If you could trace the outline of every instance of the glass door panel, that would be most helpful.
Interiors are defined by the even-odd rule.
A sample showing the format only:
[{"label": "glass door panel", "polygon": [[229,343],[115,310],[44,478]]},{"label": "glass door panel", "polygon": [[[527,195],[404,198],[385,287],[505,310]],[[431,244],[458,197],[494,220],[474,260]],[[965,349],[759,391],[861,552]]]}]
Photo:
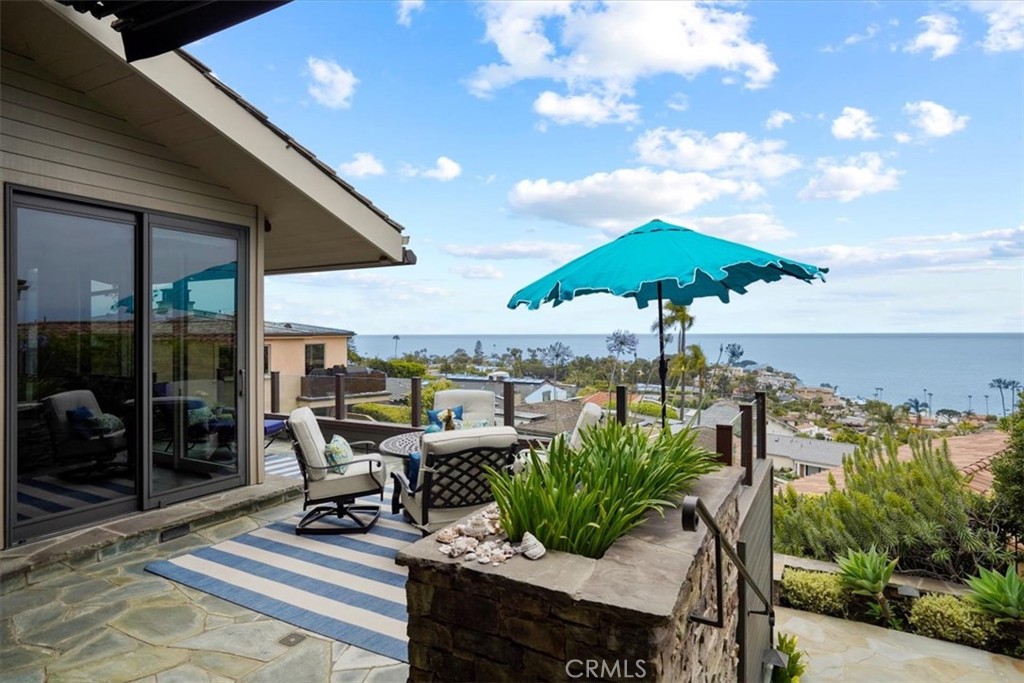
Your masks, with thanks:
[{"label": "glass door panel", "polygon": [[137,494],[135,323],[130,303],[135,290],[135,215],[40,200],[36,207],[14,201],[16,284],[16,402],[14,538],[24,538],[39,533],[82,524],[83,516],[121,503],[133,506]]},{"label": "glass door panel", "polygon": [[152,496],[221,479],[240,477],[239,436],[243,412],[239,395],[239,298],[238,275],[239,241],[236,237],[155,226],[152,232],[151,345],[152,387]]}]

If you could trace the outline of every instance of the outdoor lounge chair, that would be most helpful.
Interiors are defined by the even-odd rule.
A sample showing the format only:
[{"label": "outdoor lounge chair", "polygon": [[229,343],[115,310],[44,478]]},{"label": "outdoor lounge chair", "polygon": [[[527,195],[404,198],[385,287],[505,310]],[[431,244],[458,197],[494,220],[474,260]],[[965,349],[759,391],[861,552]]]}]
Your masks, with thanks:
[{"label": "outdoor lounge chair", "polygon": [[418,485],[413,485],[404,473],[394,471],[395,486],[392,501],[392,511],[397,514],[403,507],[410,521],[426,535],[493,501],[493,497],[483,469],[486,465],[498,470],[511,466],[520,440],[514,427],[501,426],[423,434]]},{"label": "outdoor lounge chair", "polygon": [[[320,534],[365,533],[373,527],[379,517],[380,505],[355,504],[356,497],[378,493],[382,501],[387,472],[382,459],[375,453],[352,459],[345,465],[343,474],[328,464],[325,454],[326,443],[316,418],[307,406],[292,411],[288,420],[288,427],[293,439],[293,448],[304,480],[304,495],[303,510],[313,506],[296,526],[295,534]],[[308,525],[328,515],[334,515],[340,519],[339,523],[312,527]],[[352,446],[365,445],[373,442],[352,442]],[[346,525],[340,522],[344,517],[352,521]]]},{"label": "outdoor lounge chair", "polygon": [[118,454],[127,451],[127,442],[124,425],[119,418],[103,413],[93,391],[82,389],[57,393],[42,399],[43,413],[50,435],[56,458],[60,462],[82,463],[100,468],[111,467]]},{"label": "outdoor lounge chair", "polygon": [[[599,405],[585,402],[572,432],[565,432],[556,436],[555,438],[566,438],[569,449],[573,451],[578,450],[582,444],[582,436],[584,431],[596,427],[602,423],[605,418],[604,411]],[[513,466],[513,471],[517,472],[521,471],[529,461],[530,448],[520,451]],[[544,463],[547,459],[547,449],[544,444],[531,447]]]},{"label": "outdoor lounge chair", "polygon": [[495,426],[495,396],[494,392],[483,390],[470,390],[454,389],[435,392],[433,403],[433,410],[440,410],[462,406],[462,418],[463,423],[470,426],[486,420],[488,426]]}]

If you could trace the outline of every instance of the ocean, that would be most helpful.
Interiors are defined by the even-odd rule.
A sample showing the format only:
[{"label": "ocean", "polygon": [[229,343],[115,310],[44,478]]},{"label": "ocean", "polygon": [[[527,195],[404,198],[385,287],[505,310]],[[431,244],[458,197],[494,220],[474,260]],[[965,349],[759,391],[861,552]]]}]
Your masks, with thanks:
[{"label": "ocean", "polygon": [[[837,387],[840,395],[850,398],[877,398],[899,405],[911,397],[930,403],[932,410],[947,408],[985,413],[987,394],[989,413],[1003,414],[999,390],[988,386],[995,377],[1024,382],[1024,334],[1006,333],[946,334],[709,334],[689,333],[686,344],[699,343],[710,363],[718,360],[720,347],[735,342],[745,350],[742,358],[793,373],[807,386],[818,386],[825,382]],[[606,334],[577,334],[573,335],[401,335],[396,345],[399,355],[425,348],[428,355],[450,355],[459,347],[472,354],[478,340],[487,355],[504,353],[507,348],[545,348],[560,340],[578,356],[607,357]],[[395,354],[396,342],[391,335],[356,335],[354,342],[359,354],[390,359]],[[654,359],[658,356],[657,334],[638,335],[638,357]],[[1009,392],[1004,391],[1007,411],[1010,405]],[[666,352],[675,348],[674,341]]]}]

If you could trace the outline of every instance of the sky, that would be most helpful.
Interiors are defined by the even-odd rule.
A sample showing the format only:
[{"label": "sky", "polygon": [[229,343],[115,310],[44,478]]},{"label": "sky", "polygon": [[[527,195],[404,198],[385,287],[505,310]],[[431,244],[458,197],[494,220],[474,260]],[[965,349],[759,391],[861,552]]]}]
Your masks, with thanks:
[{"label": "sky", "polygon": [[695,333],[1024,332],[1024,2],[1010,1],[892,2],[342,2],[299,0],[187,47],[215,73],[401,225],[418,260],[416,266],[267,277],[265,318],[337,327],[363,334],[534,334],[647,332],[656,313],[609,295],[588,295],[556,308],[507,310],[511,294],[566,262],[655,217],[828,269],[827,281],[758,283],[726,305],[714,298],[694,301]]}]

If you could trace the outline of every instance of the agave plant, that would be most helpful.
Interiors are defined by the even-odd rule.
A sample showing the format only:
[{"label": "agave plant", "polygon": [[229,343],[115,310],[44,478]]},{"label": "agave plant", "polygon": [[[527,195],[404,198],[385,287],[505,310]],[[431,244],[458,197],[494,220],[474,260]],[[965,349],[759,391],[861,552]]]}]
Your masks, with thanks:
[{"label": "agave plant", "polygon": [[803,658],[807,653],[797,650],[797,636],[778,632],[778,650],[787,657],[786,667],[777,667],[773,669],[771,683],[799,683],[801,675],[805,672],[807,665]]},{"label": "agave plant", "polygon": [[1024,583],[1017,574],[1012,564],[1006,568],[1005,575],[980,567],[980,576],[968,578],[969,592],[965,597],[982,610],[996,618],[996,623],[1009,622],[1024,622]]},{"label": "agave plant", "polygon": [[563,438],[555,439],[548,450],[546,463],[533,452],[527,466],[516,476],[488,469],[487,476],[500,511],[503,527],[511,539],[517,540],[529,530],[545,547],[597,558],[618,538],[647,519],[650,513],[678,503],[686,486],[701,476],[721,467],[712,457],[695,444],[695,434],[685,430],[673,435],[666,429],[653,441],[637,427],[629,427],[611,421],[599,427],[584,431],[581,445],[574,451]]},{"label": "agave plant", "polygon": [[879,620],[893,626],[897,626],[892,616],[885,590],[898,562],[898,558],[890,561],[886,554],[878,552],[873,544],[867,552],[862,551],[848,550],[846,555],[837,556],[836,561],[840,569],[840,579],[853,593],[870,597],[876,601],[877,607],[873,612]]}]

